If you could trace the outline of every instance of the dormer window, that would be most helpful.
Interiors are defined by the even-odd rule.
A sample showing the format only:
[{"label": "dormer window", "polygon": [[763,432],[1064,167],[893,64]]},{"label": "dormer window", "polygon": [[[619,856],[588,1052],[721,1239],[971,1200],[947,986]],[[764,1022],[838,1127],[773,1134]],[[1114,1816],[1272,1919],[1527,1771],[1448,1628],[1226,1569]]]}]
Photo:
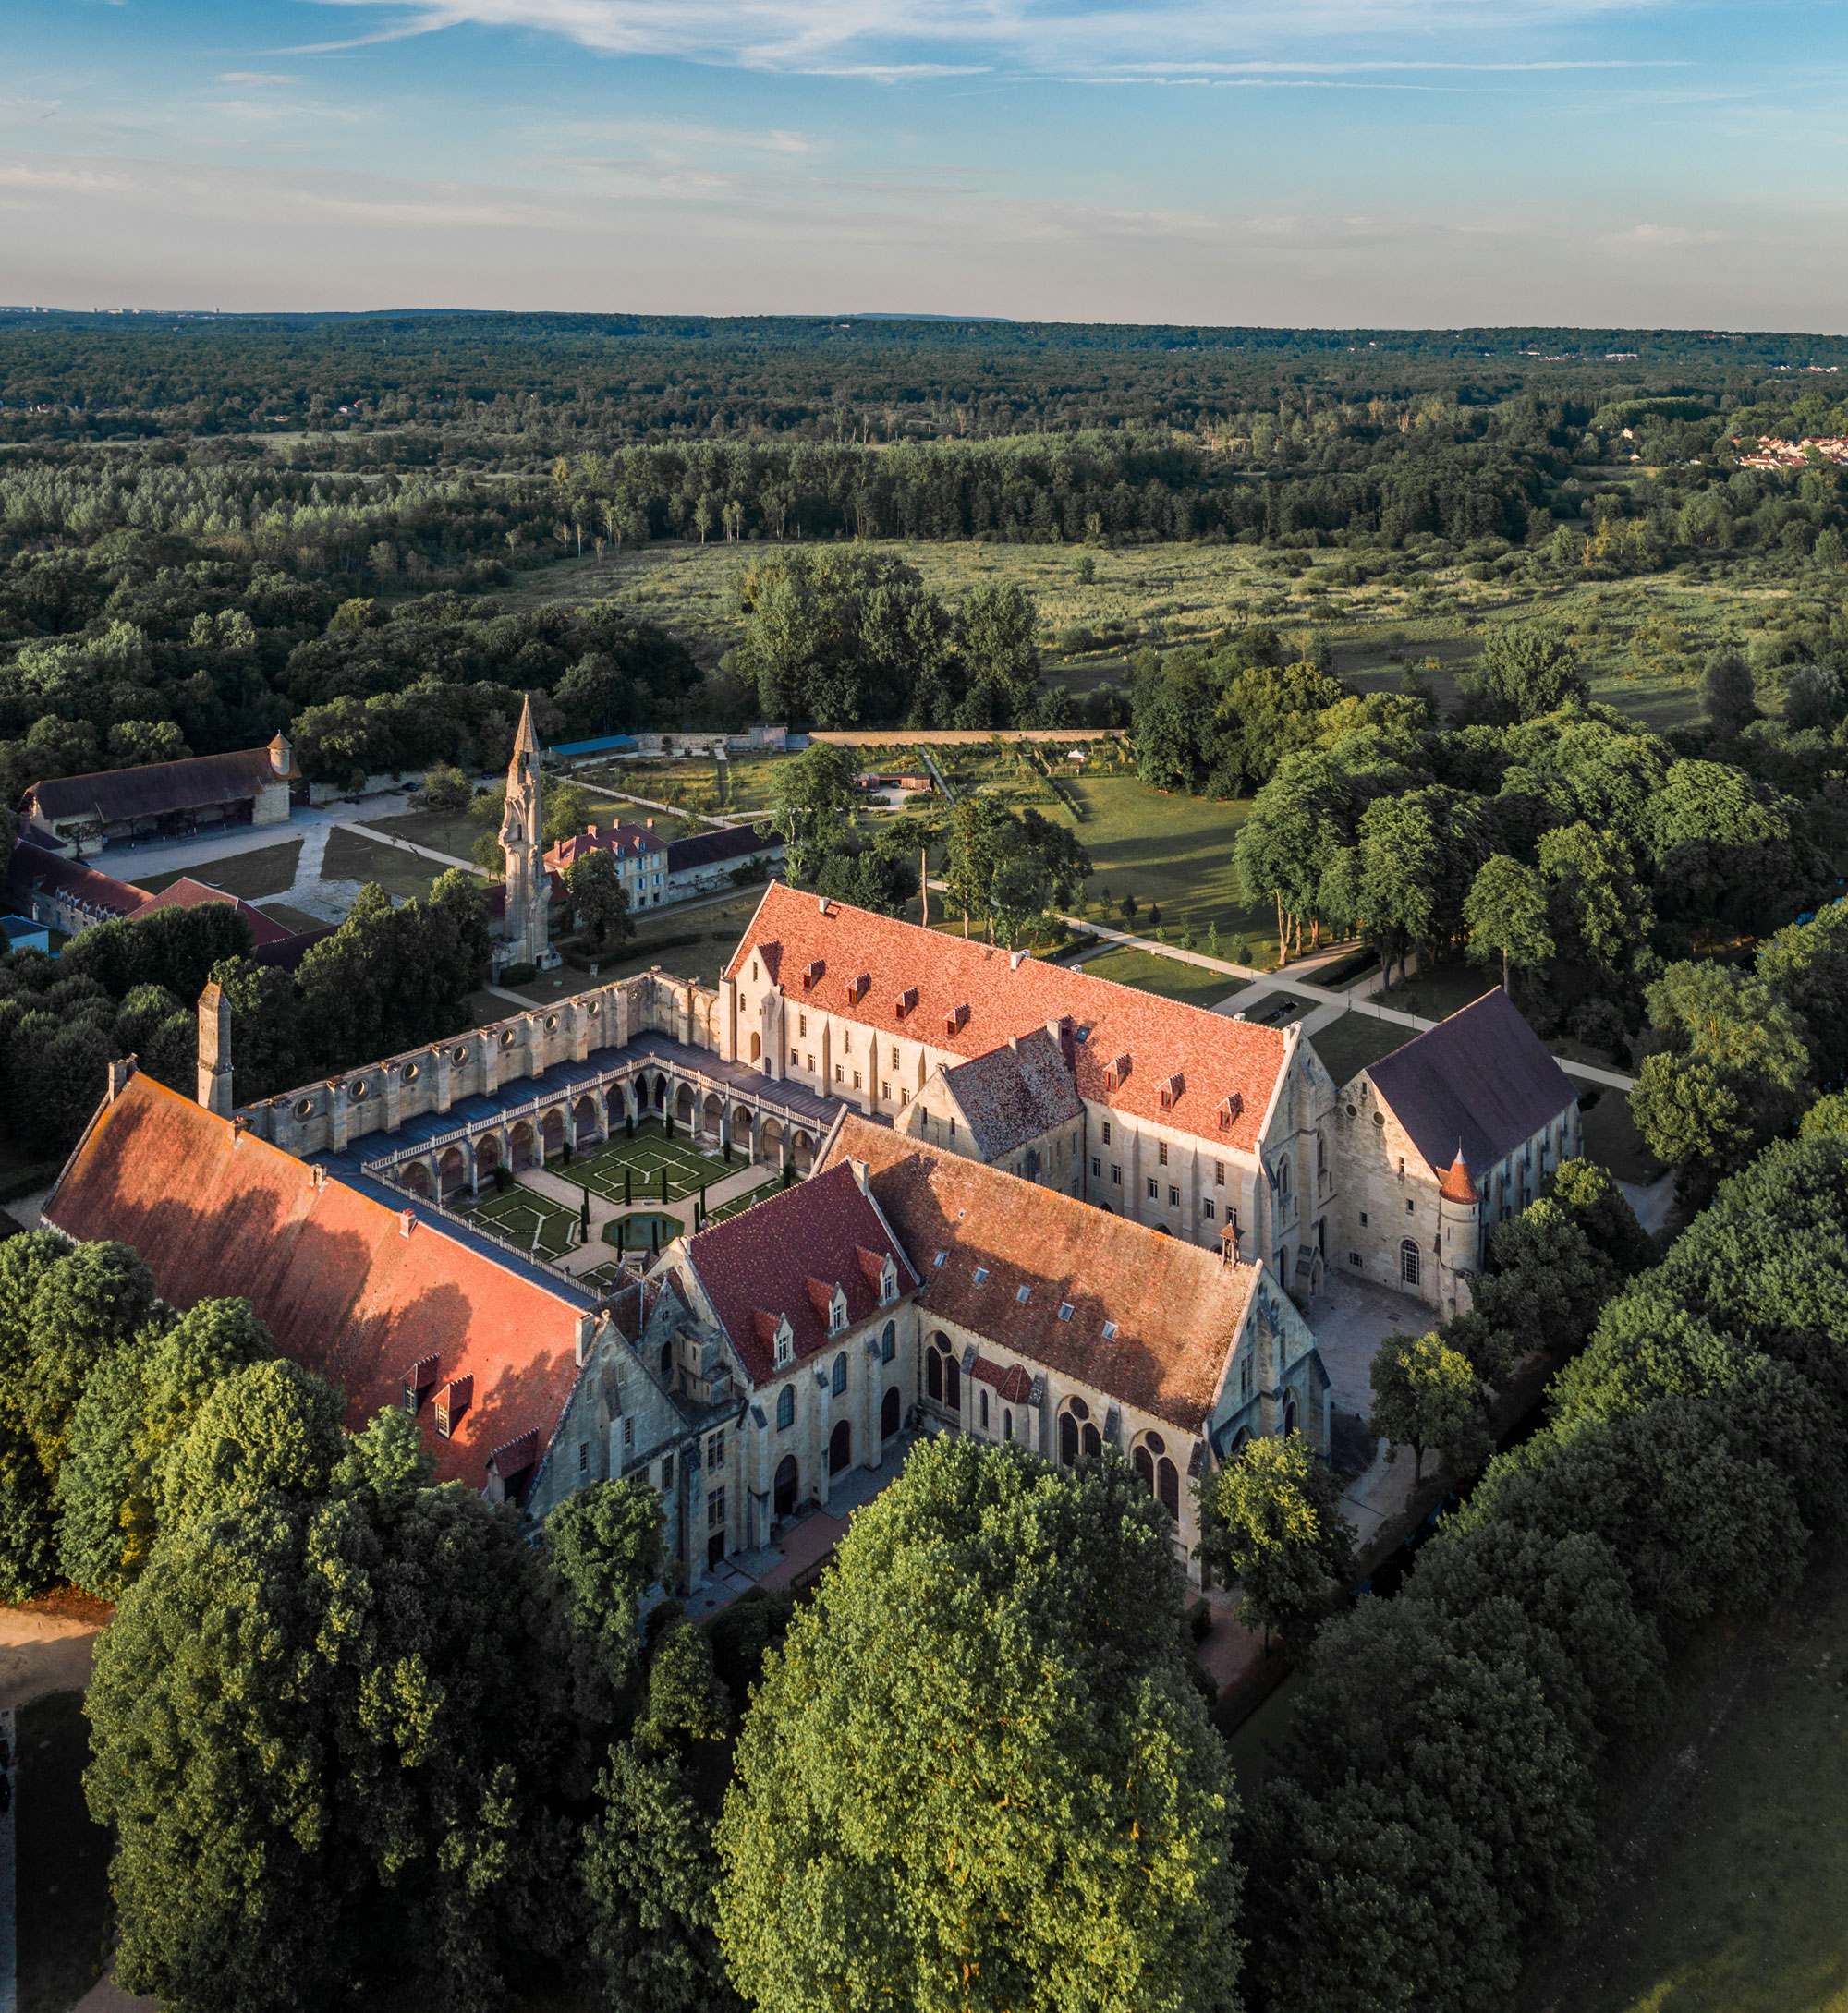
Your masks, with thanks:
[{"label": "dormer window", "polygon": [[1242,1111],[1242,1094],[1233,1093],[1221,1102],[1216,1112],[1217,1123],[1221,1129],[1229,1129]]},{"label": "dormer window", "polygon": [[1114,1340],[1118,1332],[1117,1324],[1112,1320],[1106,1320],[1102,1325],[1102,1336],[1105,1340]]},{"label": "dormer window", "polygon": [[898,1282],[895,1264],[888,1255],[881,1270],[880,1284],[880,1305],[885,1305],[896,1299],[898,1292]]},{"label": "dormer window", "polygon": [[974,1283],[979,1286],[985,1284],[989,1277],[988,1267],[978,1266],[974,1273]]},{"label": "dormer window", "polygon": [[1131,1072],[1131,1060],[1127,1053],[1115,1058],[1107,1068],[1105,1078],[1106,1090],[1116,1090],[1125,1083]]},{"label": "dormer window", "polygon": [[847,1325],[848,1314],[844,1291],[837,1285],[829,1310],[829,1335],[838,1335],[845,1331]]},{"label": "dormer window", "polygon": [[898,995],[895,1004],[895,1013],[897,1018],[902,1020],[917,1007],[918,997],[917,988],[907,988]]},{"label": "dormer window", "polygon": [[945,1033],[954,1037],[967,1024],[970,1009],[967,1003],[962,1003],[951,1010],[945,1016]]},{"label": "dormer window", "polygon": [[793,1360],[794,1349],[792,1330],[786,1316],[779,1317],[773,1339],[775,1364],[780,1368],[785,1366]]},{"label": "dormer window", "polygon": [[870,974],[863,973],[855,976],[849,983],[847,988],[850,1003],[857,1004],[870,989]]},{"label": "dormer window", "polygon": [[806,966],[803,976],[803,983],[805,989],[811,989],[823,975],[825,970],[825,961],[817,959],[811,962]]},{"label": "dormer window", "polygon": [[1164,1081],[1161,1090],[1160,1100],[1162,1109],[1171,1109],[1178,1103],[1185,1090],[1185,1078],[1182,1073],[1176,1073]]},{"label": "dormer window", "polygon": [[438,1356],[431,1355],[411,1365],[405,1374],[403,1385],[403,1409],[407,1415],[416,1417],[429,1390],[435,1383],[439,1362]]}]

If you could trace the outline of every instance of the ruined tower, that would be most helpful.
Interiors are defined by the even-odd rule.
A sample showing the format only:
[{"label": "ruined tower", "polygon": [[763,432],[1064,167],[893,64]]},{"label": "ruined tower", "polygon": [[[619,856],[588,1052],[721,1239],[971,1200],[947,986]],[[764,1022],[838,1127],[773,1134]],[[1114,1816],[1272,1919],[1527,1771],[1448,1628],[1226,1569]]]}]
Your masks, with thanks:
[{"label": "ruined tower", "polygon": [[215,1114],[229,1119],[234,1113],[230,1003],[220,984],[209,981],[198,1001],[197,1102]]},{"label": "ruined tower", "polygon": [[499,965],[529,964],[542,967],[557,961],[549,945],[548,919],[550,883],[542,855],[542,811],[539,750],[529,697],[525,700],[507,775],[504,815],[499,836],[504,852],[505,900],[502,942],[497,947]]}]

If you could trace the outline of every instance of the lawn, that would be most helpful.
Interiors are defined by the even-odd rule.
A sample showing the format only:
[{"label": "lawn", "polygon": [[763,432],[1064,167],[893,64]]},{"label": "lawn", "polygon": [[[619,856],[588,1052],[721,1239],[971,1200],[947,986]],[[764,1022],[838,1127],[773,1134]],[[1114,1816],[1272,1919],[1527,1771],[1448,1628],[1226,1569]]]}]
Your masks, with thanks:
[{"label": "lawn", "polygon": [[1672,1709],[1651,1735],[1660,1764],[1633,1792],[1606,1841],[1610,1860],[1597,1910],[1564,1953],[1532,1966],[1517,1999],[1524,2013],[1569,2008],[1574,2013],[1842,2013],[1848,2002],[1848,1566],[1838,1556],[1817,1567],[1795,1601],[1763,1627],[1711,1630],[1697,1642]]},{"label": "lawn", "polygon": [[[556,1259],[578,1244],[579,1212],[559,1204],[517,1182],[506,1193],[486,1192],[477,1204],[460,1206],[464,1217],[492,1231],[518,1250],[543,1259]],[[572,1173],[563,1178],[580,1179],[575,1162]]]},{"label": "lawn", "polygon": [[1381,1005],[1434,1021],[1448,1018],[1501,984],[1499,966],[1455,962],[1429,966],[1405,983],[1397,982],[1372,996]]},{"label": "lawn", "polygon": [[764,889],[758,885],[725,898],[649,916],[618,956],[600,960],[597,976],[570,972],[510,988],[549,1004],[565,990],[577,991],[660,965],[673,975],[713,987],[762,898]]},{"label": "lawn", "polygon": [[121,877],[154,894],[162,891],[182,878],[188,878],[247,901],[255,902],[286,892],[295,880],[302,841],[297,840],[225,855],[191,867],[141,875],[130,872]]},{"label": "lawn", "polygon": [[428,894],[433,880],[448,870],[439,864],[366,837],[342,827],[330,833],[323,859],[322,880],[376,882],[395,899],[420,899]]},{"label": "lawn", "polygon": [[1631,1117],[1627,1095],[1618,1089],[1593,1085],[1581,1092],[1587,1099],[1595,1095],[1597,1100],[1580,1112],[1586,1157],[1604,1166],[1619,1179],[1646,1186],[1660,1179],[1667,1170],[1647,1152]]},{"label": "lawn", "polygon": [[89,1759],[88,1724],[83,1716],[81,1692],[52,1694],[23,1706],[16,1716],[18,1755],[17,1825],[18,2003],[22,2013],[67,2013],[95,1983],[106,1955],[112,1915],[107,1873],[111,1844],[108,1829],[91,1822],[80,1782]]},{"label": "lawn", "polygon": [[[560,1176],[617,1205],[681,1201],[736,1173],[749,1163],[738,1148],[730,1161],[702,1154],[680,1128],[671,1140],[661,1125],[646,1121],[632,1138],[617,1135],[590,1158],[578,1156]],[[664,1194],[661,1183],[663,1170],[668,1180]]]},{"label": "lawn", "polygon": [[1204,1008],[1213,1008],[1246,990],[1250,983],[1182,961],[1120,945],[1086,960],[1078,968],[1088,975]]},{"label": "lawn", "polygon": [[297,933],[305,933],[327,928],[326,920],[282,902],[266,902],[261,905],[261,913]]},{"label": "lawn", "polygon": [[1351,1011],[1309,1036],[1308,1040],[1338,1086],[1348,1083],[1356,1073],[1404,1045],[1416,1032],[1397,1024]]}]

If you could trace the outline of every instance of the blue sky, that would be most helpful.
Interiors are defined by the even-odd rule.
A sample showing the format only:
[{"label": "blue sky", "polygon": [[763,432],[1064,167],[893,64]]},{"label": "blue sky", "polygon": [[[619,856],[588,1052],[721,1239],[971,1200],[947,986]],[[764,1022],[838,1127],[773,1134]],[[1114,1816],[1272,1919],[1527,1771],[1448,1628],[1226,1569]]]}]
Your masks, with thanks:
[{"label": "blue sky", "polygon": [[918,311],[1136,321],[1401,325],[1550,321],[1848,330],[1848,120],[1843,120],[1844,18],[1837,0],[1742,6],[1665,0],[1180,0],[1146,6],[1046,0],[8,0],[0,22],[0,302],[67,306],[254,309],[453,306],[701,312]]}]

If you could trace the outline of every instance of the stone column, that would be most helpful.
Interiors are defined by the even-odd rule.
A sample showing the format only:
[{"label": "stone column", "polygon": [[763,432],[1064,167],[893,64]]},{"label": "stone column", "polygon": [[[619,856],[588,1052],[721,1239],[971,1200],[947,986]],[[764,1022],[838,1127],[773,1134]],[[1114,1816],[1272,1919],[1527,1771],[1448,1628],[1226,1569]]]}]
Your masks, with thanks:
[{"label": "stone column", "polygon": [[198,1001],[197,1101],[214,1114],[228,1119],[234,1110],[230,1002],[217,982],[208,982]]},{"label": "stone column", "polygon": [[349,1111],[347,1087],[345,1078],[329,1082],[329,1151],[345,1152],[349,1142]]},{"label": "stone column", "polygon": [[395,1061],[387,1064],[383,1072],[383,1129],[389,1134],[400,1130],[402,1118],[403,1087],[401,1065]]},{"label": "stone column", "polygon": [[432,1051],[432,1065],[433,1069],[433,1087],[434,1110],[441,1115],[450,1110],[453,1099],[452,1084],[454,1065],[451,1048],[447,1045],[440,1045]]}]

